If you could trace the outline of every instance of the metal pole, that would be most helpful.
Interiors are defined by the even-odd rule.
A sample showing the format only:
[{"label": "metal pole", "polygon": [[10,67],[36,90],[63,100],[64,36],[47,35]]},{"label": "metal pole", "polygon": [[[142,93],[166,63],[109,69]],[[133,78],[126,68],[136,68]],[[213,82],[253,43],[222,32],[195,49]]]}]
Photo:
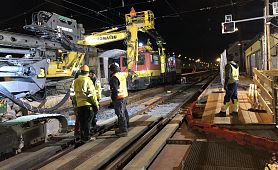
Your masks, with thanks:
[{"label": "metal pole", "polygon": [[[266,28],[267,44],[267,56],[268,66],[268,70],[270,70],[272,66],[271,58],[270,47],[271,43],[270,45],[270,23],[268,22],[269,20],[269,18],[266,18],[265,21],[266,21],[265,25],[266,23]],[[266,0],[266,5],[265,3],[266,7],[266,16],[269,16],[269,0]]]},{"label": "metal pole", "polygon": [[264,32],[263,47],[263,69],[266,70],[267,70],[267,31],[266,26],[267,20],[266,15],[267,17],[267,5],[268,7],[267,2],[268,0],[265,1],[264,14],[265,18],[264,19]]},{"label": "metal pole", "polygon": [[35,53],[29,50],[20,49],[6,48],[1,48],[0,46],[0,53],[4,53],[17,54],[30,54]]}]

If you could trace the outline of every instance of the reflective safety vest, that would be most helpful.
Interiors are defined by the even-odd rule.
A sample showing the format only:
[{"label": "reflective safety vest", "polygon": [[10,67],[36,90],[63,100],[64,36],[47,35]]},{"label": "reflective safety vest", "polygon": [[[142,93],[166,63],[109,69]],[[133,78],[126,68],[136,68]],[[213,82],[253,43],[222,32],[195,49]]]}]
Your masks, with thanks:
[{"label": "reflective safety vest", "polygon": [[74,81],[76,80],[73,80],[71,85],[70,88],[70,98],[72,101],[73,106],[76,107],[76,98],[74,90]]},{"label": "reflective safety vest", "polygon": [[74,87],[74,81],[76,80],[73,80],[71,85],[70,88],[70,97],[71,97],[75,96]]},{"label": "reflective safety vest", "polygon": [[235,68],[237,67],[235,67],[231,64],[230,63],[232,71],[231,76],[229,80],[229,83],[234,83],[234,82],[239,80],[239,67]]},{"label": "reflective safety vest", "polygon": [[96,92],[97,98],[99,101],[101,98],[101,92],[102,94],[101,84],[99,80],[97,79],[94,81],[92,80],[94,84]]},{"label": "reflective safety vest", "polygon": [[84,75],[80,75],[74,82],[74,90],[77,104],[77,108],[78,107],[89,105],[93,105],[98,106],[97,96],[96,95],[96,91],[92,81],[88,76]]},{"label": "reflective safety vest", "polygon": [[120,83],[117,90],[118,91],[117,98],[118,99],[122,99],[128,96],[128,92],[127,88],[126,77],[122,74],[118,72],[113,75],[114,76],[118,79]]}]

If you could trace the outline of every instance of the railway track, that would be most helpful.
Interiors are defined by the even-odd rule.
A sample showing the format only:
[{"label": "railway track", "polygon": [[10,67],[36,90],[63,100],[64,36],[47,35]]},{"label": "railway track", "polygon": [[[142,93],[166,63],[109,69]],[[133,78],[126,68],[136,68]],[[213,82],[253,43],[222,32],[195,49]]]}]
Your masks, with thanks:
[{"label": "railway track", "polygon": [[[3,169],[37,169],[41,167],[41,169],[47,169],[51,167],[55,169],[68,169],[79,168],[83,169],[83,166],[90,166],[93,159],[97,156],[99,163],[94,163],[93,167],[88,169],[94,169],[106,167],[120,168],[128,162],[122,158],[125,157],[120,155],[129,152],[122,152],[128,149],[135,153],[143,145],[139,142],[147,142],[172,120],[175,120],[175,127],[178,127],[179,123],[182,119],[182,117],[175,117],[177,114],[180,107],[186,102],[185,97],[188,101],[191,96],[200,90],[200,86],[206,80],[199,81],[185,87],[186,89],[184,93],[180,88],[174,89],[172,93],[145,99],[140,102],[135,102],[135,106],[139,104],[147,107],[140,111],[131,118],[130,132],[127,138],[117,138],[111,130],[104,133],[99,133],[96,141],[85,144],[75,149],[74,145],[74,141],[72,137],[61,137],[62,139],[52,145],[49,143],[39,147],[37,149],[33,149],[34,154],[26,155],[22,154],[18,155],[18,158],[7,160],[5,165],[0,163]],[[149,116],[154,114],[154,112],[164,112],[166,108],[170,108],[175,109],[164,115]],[[109,160],[107,157],[101,162],[99,158],[106,154],[107,149],[109,152]],[[70,161],[62,164],[61,160],[65,160],[65,159]],[[118,144],[118,147],[114,147],[114,144]],[[172,103],[179,103],[180,104],[174,105]],[[168,104],[171,106],[166,107],[164,106]],[[115,143],[109,147],[110,143]],[[107,162],[112,162],[111,164],[107,164]],[[114,149],[113,154],[110,152]],[[189,88],[192,92],[188,92]],[[141,113],[147,112],[147,114],[143,114]],[[131,156],[135,154],[127,154]],[[57,167],[60,163],[61,167]],[[86,163],[90,161],[89,165]],[[56,144],[56,147],[52,146]],[[64,158],[70,156],[70,158]],[[12,163],[6,163],[11,161]]]},{"label": "railway track", "polygon": [[[66,154],[60,158],[42,167],[41,169],[48,169],[52,168],[59,169],[122,169],[124,165],[126,165],[139,151],[157,135],[161,135],[159,131],[166,131],[165,139],[171,135],[178,127],[184,116],[178,115],[179,109],[197,93],[199,92],[201,86],[208,80],[199,81],[199,85],[196,83],[187,88],[177,92],[168,99],[164,101],[164,103],[155,107],[150,111],[143,115],[137,115],[130,119],[131,124],[128,137],[120,138],[113,136],[113,132],[109,131],[98,137],[96,141],[92,143],[89,143]],[[178,104],[172,106],[173,102]],[[159,136],[155,138],[160,138]]]}]

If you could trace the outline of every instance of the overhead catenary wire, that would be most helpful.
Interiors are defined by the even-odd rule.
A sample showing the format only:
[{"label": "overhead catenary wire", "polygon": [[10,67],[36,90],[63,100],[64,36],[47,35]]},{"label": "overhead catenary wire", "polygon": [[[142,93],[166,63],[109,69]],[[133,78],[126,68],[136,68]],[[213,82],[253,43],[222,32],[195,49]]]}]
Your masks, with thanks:
[{"label": "overhead catenary wire", "polygon": [[47,2],[63,8],[66,9],[67,9],[74,12],[79,14],[82,15],[86,16],[95,20],[97,20],[108,25],[114,25],[110,23],[98,18],[94,17],[78,11],[76,10],[74,10],[65,6],[54,2],[49,0],[44,0]]},{"label": "overhead catenary wire", "polygon": [[85,7],[81,5],[75,3],[67,0],[61,0],[65,2],[76,6],[87,10],[93,12],[91,13],[96,13],[94,14],[99,15],[113,22],[115,22],[115,21],[108,17],[104,15],[103,14],[96,11],[87,7]]},{"label": "overhead catenary wire", "polygon": [[174,13],[175,14],[182,20],[182,18],[178,13],[176,9],[171,5],[171,2],[170,4],[168,0],[164,0],[165,2],[171,9]]},{"label": "overhead catenary wire", "polygon": [[4,20],[0,21],[0,24],[3,23],[13,20],[24,15],[29,14],[27,13],[31,12],[36,9],[42,6],[48,2],[43,2],[25,11],[24,12],[17,15],[15,15],[11,17]]},{"label": "overhead catenary wire", "polygon": [[210,6],[196,9],[190,10],[182,11],[175,13],[170,14],[157,17],[155,17],[155,19],[166,18],[171,18],[180,17],[181,14],[185,14],[189,13],[200,12],[204,11],[217,9],[224,8],[236,5],[240,5],[250,3],[248,2],[256,1],[254,0],[245,0],[247,1],[239,2],[233,2],[232,4],[230,3],[222,5],[216,6]]},{"label": "overhead catenary wire", "polygon": [[134,3],[130,4],[125,4],[124,6],[120,5],[122,6],[111,7],[113,8],[107,8],[103,10],[98,11],[99,13],[106,12],[117,9],[120,9],[125,7],[129,7],[133,6],[147,3],[152,3],[157,1],[155,0],[146,0],[148,1]]},{"label": "overhead catenary wire", "polygon": [[[123,3],[121,6],[112,7],[112,8],[109,7],[105,9],[104,9],[96,12],[99,14],[106,12],[112,11],[118,9],[124,8],[127,7],[131,7],[137,5],[148,3],[156,2],[156,0],[146,0],[148,1],[133,3],[129,4],[125,4],[125,2],[123,7]],[[119,13],[119,16],[123,16],[125,15],[120,12]],[[90,13],[85,13],[88,14],[92,14],[92,12],[88,12]],[[89,1],[92,2],[96,2],[93,0]],[[99,3],[96,4],[100,5]],[[93,13],[95,13],[94,11]]]}]

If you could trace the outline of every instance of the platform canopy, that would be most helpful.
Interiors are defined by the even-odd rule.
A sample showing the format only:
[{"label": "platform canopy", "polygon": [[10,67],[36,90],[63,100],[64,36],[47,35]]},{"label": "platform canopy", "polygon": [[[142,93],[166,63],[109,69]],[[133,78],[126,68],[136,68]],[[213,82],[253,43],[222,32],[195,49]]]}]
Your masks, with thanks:
[{"label": "platform canopy", "polygon": [[116,58],[116,59],[120,57],[122,55],[126,55],[126,51],[125,50],[115,49],[111,49],[113,50],[109,50],[104,52],[99,55],[99,57],[106,58]]}]

